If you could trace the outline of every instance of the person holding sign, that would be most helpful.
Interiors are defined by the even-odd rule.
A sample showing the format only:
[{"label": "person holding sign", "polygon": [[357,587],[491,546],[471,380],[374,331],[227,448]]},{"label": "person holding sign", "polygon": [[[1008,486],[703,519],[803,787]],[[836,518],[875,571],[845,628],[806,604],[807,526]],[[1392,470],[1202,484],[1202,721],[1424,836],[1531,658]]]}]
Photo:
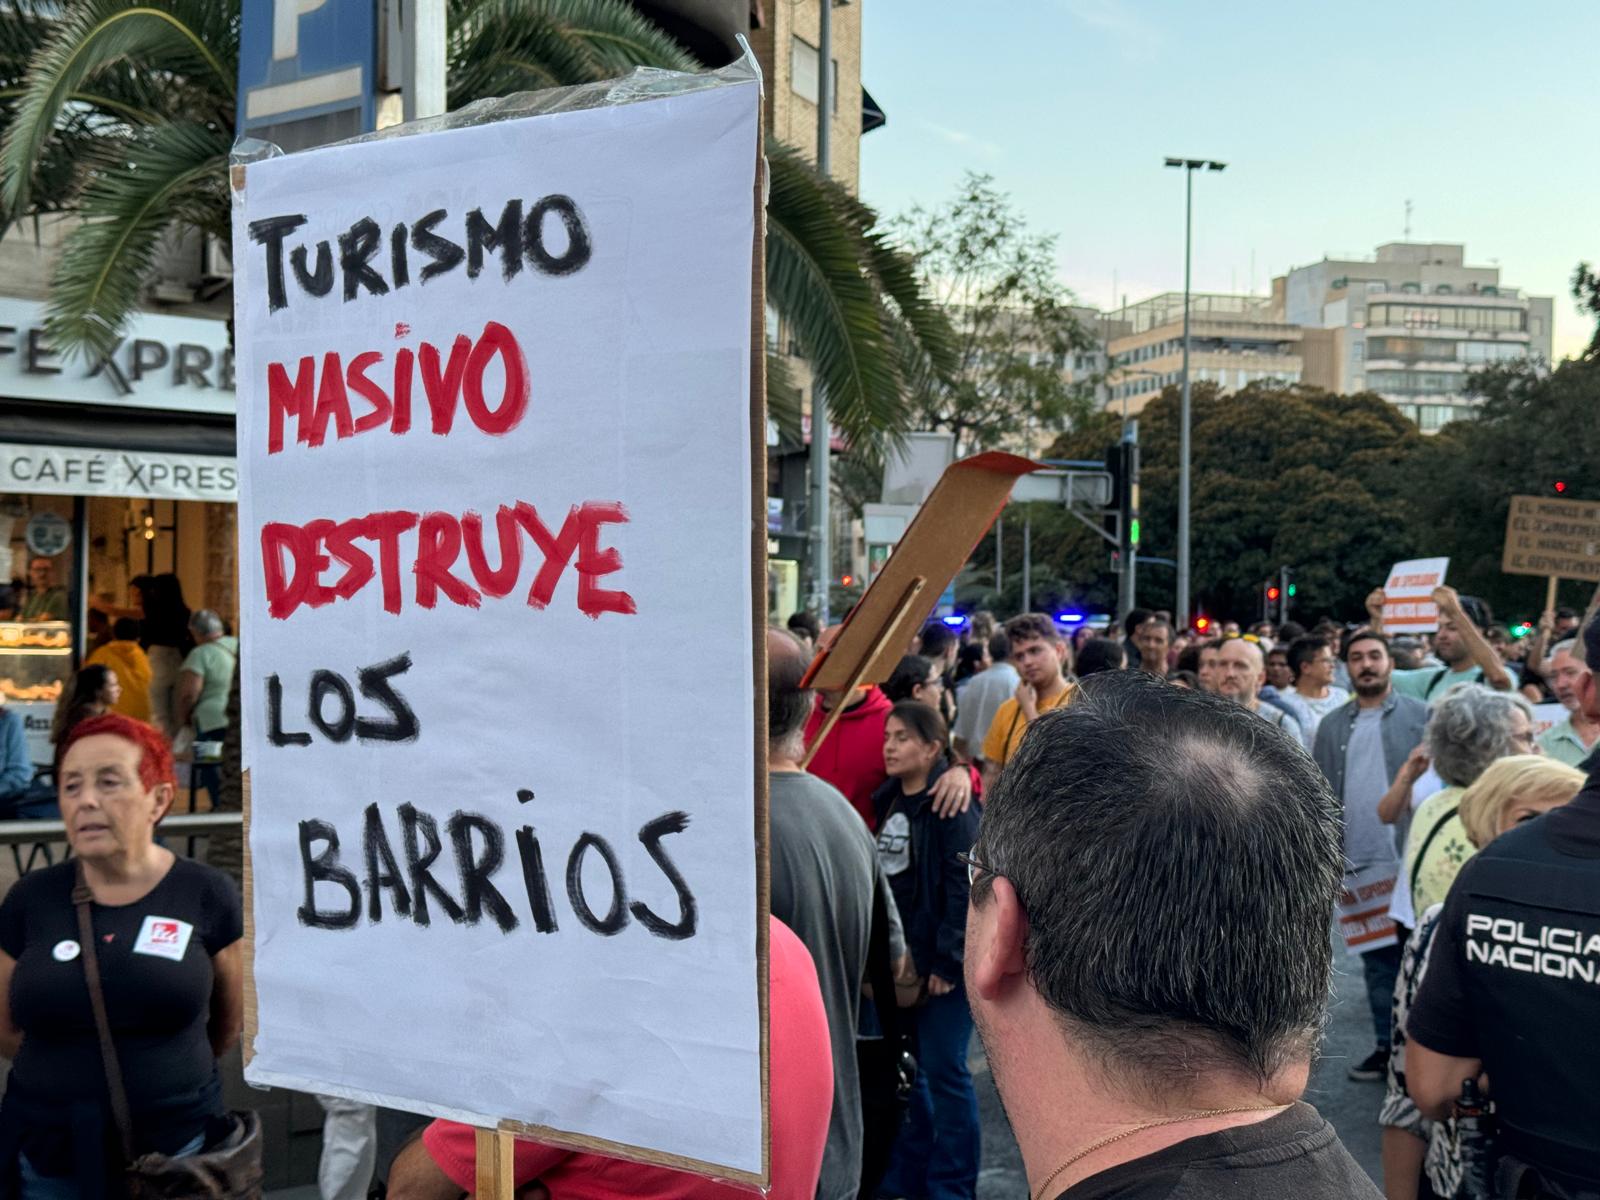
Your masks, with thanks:
[{"label": "person holding sign", "polygon": [[[1401,871],[1394,835],[1379,814],[1380,801],[1403,773],[1426,728],[1429,709],[1419,700],[1398,694],[1391,685],[1393,666],[1387,639],[1369,628],[1356,631],[1345,645],[1345,660],[1355,695],[1352,701],[1326,715],[1313,738],[1312,754],[1340,802],[1343,814],[1343,835],[1347,882],[1360,878],[1394,887]],[[1401,954],[1393,936],[1353,946],[1360,955],[1375,1038],[1374,1052],[1348,1070],[1349,1077],[1358,1081],[1380,1081],[1388,1057],[1390,1005]]]},{"label": "person holding sign", "polygon": [[[771,917],[769,949],[772,1186],[768,1196],[776,1200],[814,1200],[823,1157],[833,1085],[827,1025],[815,967],[805,945],[779,920]],[[580,1195],[595,1200],[751,1200],[758,1192],[691,1172],[564,1149],[520,1138],[514,1143],[513,1176],[519,1195],[553,1197]],[[455,1122],[436,1120],[398,1154],[388,1173],[387,1200],[454,1200],[476,1189],[475,1129]]]},{"label": "person holding sign", "polygon": [[921,990],[915,1010],[919,1069],[907,1117],[880,1190],[884,1195],[956,1200],[975,1195],[981,1140],[976,1096],[966,1061],[973,1025],[961,976],[969,882],[959,857],[971,849],[980,818],[974,809],[948,820],[932,812],[931,787],[945,771],[961,769],[949,763],[946,730],[941,714],[924,702],[897,703],[887,719],[883,752],[888,780],[873,796],[878,818],[878,855],[894,893]]},{"label": "person holding sign", "polygon": [[[0,1051],[13,1062],[0,1115],[0,1177],[20,1172],[23,1198],[120,1195],[116,1127],[93,1009],[86,959],[94,955],[131,1118],[133,1154],[193,1155],[201,1151],[224,1113],[216,1060],[239,1039],[243,1014],[242,908],[237,888],[223,873],[156,845],[152,834],[173,800],[172,758],[158,731],[114,712],[84,720],[67,732],[61,750],[58,795],[73,859],[29,875],[13,885],[0,908]],[[88,890],[92,943],[84,945],[76,888]]]},{"label": "person holding sign", "polygon": [[1011,660],[1021,679],[1012,698],[1001,704],[990,726],[982,747],[984,792],[993,787],[1002,769],[1015,753],[1028,727],[1044,713],[1069,701],[1073,689],[1064,676],[1068,647],[1053,619],[1045,614],[1031,613],[1018,615],[1007,622],[1005,628],[1011,647]]},{"label": "person holding sign", "polygon": [[[1498,654],[1483,635],[1483,629],[1492,623],[1492,614],[1484,602],[1474,597],[1460,597],[1453,588],[1442,585],[1433,589],[1431,596],[1439,611],[1439,627],[1434,639],[1434,651],[1444,667],[1393,671],[1392,684],[1398,692],[1430,703],[1447,693],[1455,684],[1481,682],[1497,691],[1511,691],[1515,682]],[[1366,601],[1369,628],[1378,633],[1384,632],[1383,611],[1386,593],[1380,588],[1370,593]]]}]

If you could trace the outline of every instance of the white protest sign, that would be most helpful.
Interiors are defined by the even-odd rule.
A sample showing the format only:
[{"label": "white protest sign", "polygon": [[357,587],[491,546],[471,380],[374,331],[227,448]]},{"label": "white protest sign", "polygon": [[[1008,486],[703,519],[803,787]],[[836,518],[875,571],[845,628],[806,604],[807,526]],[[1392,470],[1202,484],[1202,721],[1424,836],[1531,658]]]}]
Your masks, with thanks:
[{"label": "white protest sign", "polygon": [[1384,586],[1385,600],[1383,618],[1385,632],[1390,634],[1435,632],[1438,628],[1438,608],[1431,598],[1432,591],[1443,584],[1449,561],[1448,556],[1399,562],[1392,569]]},{"label": "white protest sign", "polygon": [[247,1079],[349,1097],[487,1126],[516,1121],[556,1140],[760,1182],[766,1177],[760,875],[765,760],[756,758],[754,606],[765,566],[752,510],[751,348],[759,86],[747,68],[704,77],[670,76],[672,95],[350,144],[249,163],[234,170],[245,762],[250,778],[255,1020]]},{"label": "white protest sign", "polygon": [[1569,716],[1568,710],[1557,701],[1533,705],[1533,733],[1536,738],[1540,737]]},{"label": "white protest sign", "polygon": [[1336,907],[1337,924],[1348,954],[1352,957],[1358,957],[1373,950],[1395,945],[1398,940],[1395,924],[1389,915],[1390,902],[1396,888],[1397,874],[1393,863],[1366,867],[1345,875]]}]

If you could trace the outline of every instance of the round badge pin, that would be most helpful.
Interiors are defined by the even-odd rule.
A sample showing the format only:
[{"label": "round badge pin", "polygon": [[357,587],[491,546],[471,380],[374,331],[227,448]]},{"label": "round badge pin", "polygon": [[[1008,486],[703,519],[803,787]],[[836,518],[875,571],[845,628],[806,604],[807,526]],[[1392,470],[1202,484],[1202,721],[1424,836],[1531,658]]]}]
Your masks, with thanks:
[{"label": "round badge pin", "polygon": [[69,962],[77,958],[81,951],[79,943],[72,940],[62,940],[55,945],[52,952],[54,959],[59,962]]}]

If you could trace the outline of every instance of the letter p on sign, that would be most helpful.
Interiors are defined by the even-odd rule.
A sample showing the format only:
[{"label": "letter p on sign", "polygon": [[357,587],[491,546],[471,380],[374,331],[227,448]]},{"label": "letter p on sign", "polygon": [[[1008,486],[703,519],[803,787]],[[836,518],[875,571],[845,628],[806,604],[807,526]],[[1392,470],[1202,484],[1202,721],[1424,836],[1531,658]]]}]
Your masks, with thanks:
[{"label": "letter p on sign", "polygon": [[323,7],[327,0],[273,0],[273,60],[292,59],[298,57],[298,32],[300,17]]}]

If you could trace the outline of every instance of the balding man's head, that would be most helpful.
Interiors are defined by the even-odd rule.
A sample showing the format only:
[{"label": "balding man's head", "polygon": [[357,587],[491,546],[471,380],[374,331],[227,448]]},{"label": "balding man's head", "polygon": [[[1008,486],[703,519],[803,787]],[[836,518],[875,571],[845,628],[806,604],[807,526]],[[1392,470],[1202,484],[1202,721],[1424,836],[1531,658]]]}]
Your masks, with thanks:
[{"label": "balding man's head", "polygon": [[799,686],[809,663],[797,639],[785,630],[769,628],[766,637],[768,668],[769,761],[773,758],[798,759],[803,752],[803,730],[811,708],[811,693]]},{"label": "balding man's head", "polygon": [[1216,680],[1218,693],[1248,706],[1255,698],[1265,680],[1264,658],[1258,644],[1244,638],[1231,638],[1224,641],[1218,653]]}]

